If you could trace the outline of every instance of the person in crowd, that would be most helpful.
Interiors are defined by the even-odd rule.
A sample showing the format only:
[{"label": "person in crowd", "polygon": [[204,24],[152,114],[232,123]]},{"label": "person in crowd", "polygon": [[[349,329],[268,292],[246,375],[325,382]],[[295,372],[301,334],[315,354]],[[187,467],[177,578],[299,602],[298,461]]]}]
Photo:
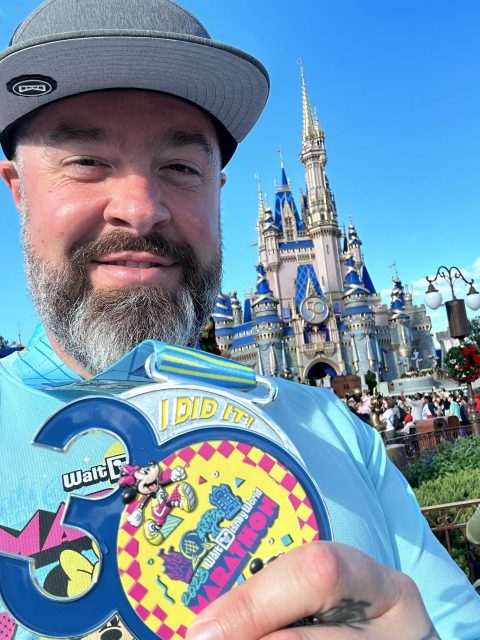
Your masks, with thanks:
[{"label": "person in crowd", "polygon": [[462,418],[461,413],[460,406],[456,399],[456,398],[452,393],[448,398],[449,404],[448,416],[454,416],[461,422]]},{"label": "person in crowd", "polygon": [[387,397],[384,402],[384,411],[381,416],[381,420],[385,426],[384,436],[387,441],[395,436],[396,432],[401,428],[400,411],[393,397]]},{"label": "person in crowd", "polygon": [[443,410],[443,415],[447,416],[449,415],[449,411],[450,405],[449,396],[446,391],[442,388],[441,394],[441,398]]},{"label": "person in crowd", "polygon": [[420,393],[416,393],[414,397],[409,400],[410,405],[412,414],[412,418],[414,425],[418,421],[422,419],[422,410],[425,404],[423,399]]},{"label": "person in crowd", "polygon": [[435,413],[436,409],[431,395],[424,395],[424,402],[422,410],[422,419],[432,419],[435,417]]},{"label": "person in crowd", "polygon": [[357,405],[356,409],[358,417],[366,423],[370,424],[370,418],[372,410],[372,398],[371,394],[368,389],[365,389],[362,394],[361,400]]},{"label": "person in crowd", "polygon": [[460,393],[458,397],[458,402],[460,410],[460,421],[462,426],[468,425],[470,423],[468,406],[468,402],[463,393]]}]

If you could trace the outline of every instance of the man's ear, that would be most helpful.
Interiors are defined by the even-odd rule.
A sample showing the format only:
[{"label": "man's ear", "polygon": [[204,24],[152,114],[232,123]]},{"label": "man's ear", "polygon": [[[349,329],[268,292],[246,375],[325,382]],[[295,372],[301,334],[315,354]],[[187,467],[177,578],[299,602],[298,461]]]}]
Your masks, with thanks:
[{"label": "man's ear", "polygon": [[12,193],[13,199],[16,207],[19,209],[21,200],[19,174],[15,161],[4,160],[0,162],[0,175],[3,180]]},{"label": "man's ear", "polygon": [[227,177],[225,173],[223,172],[221,172],[220,177],[220,188],[223,188],[227,180]]}]

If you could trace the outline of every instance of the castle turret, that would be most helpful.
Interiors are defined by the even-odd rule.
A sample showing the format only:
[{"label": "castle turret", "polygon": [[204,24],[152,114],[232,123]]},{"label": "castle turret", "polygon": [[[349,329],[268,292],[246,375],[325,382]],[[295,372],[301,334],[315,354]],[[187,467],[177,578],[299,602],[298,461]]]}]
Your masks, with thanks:
[{"label": "castle turret", "polygon": [[234,319],[230,297],[224,294],[218,293],[216,302],[212,316],[215,326],[215,331],[216,341],[221,352],[228,353],[234,337]]},{"label": "castle turret", "polygon": [[361,248],[362,243],[359,237],[356,229],[354,225],[350,223],[348,233],[348,249],[352,254],[357,268],[360,268],[363,263],[363,258]]},{"label": "castle turret", "polygon": [[393,322],[408,320],[408,316],[405,310],[404,287],[399,277],[395,276],[393,279],[393,286],[391,294],[390,315],[390,321]]},{"label": "castle turret", "polygon": [[391,328],[392,342],[392,346],[396,348],[398,356],[393,366],[397,365],[397,377],[405,373],[416,368],[416,363],[411,360],[414,348],[412,331],[410,325],[410,319],[405,307],[405,289],[399,277],[395,276],[393,279],[393,286],[391,296],[391,302],[389,312],[390,317],[389,321]]},{"label": "castle turret", "polygon": [[358,271],[354,256],[355,245],[351,235],[349,235],[349,251],[345,260],[346,272],[344,286],[344,300],[345,310],[343,316],[348,333],[344,335],[343,343],[346,362],[350,364],[354,371],[363,376],[370,369],[378,368],[377,358],[373,355],[376,348],[375,331],[375,318],[373,309],[369,304],[370,292],[365,285]]},{"label": "castle turret", "polygon": [[235,327],[241,325],[243,321],[242,316],[242,311],[240,302],[238,299],[236,290],[231,292],[230,298],[230,302],[232,311],[233,319],[233,324]]},{"label": "castle turret", "polygon": [[267,371],[272,375],[277,375],[280,371],[277,365],[281,362],[282,352],[283,325],[278,313],[278,300],[271,291],[265,269],[262,264],[257,264],[257,281],[256,290],[251,305],[254,318],[253,323],[253,333],[257,346],[257,352],[262,361],[261,367],[256,366],[260,374],[261,370]]}]

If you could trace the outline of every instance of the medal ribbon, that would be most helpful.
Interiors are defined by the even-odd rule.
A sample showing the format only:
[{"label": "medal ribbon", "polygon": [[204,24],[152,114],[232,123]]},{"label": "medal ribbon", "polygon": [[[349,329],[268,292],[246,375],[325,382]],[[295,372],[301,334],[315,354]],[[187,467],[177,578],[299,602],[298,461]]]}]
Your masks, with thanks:
[{"label": "medal ribbon", "polygon": [[65,387],[78,385],[95,386],[95,383],[115,382],[130,383],[135,385],[159,382],[148,376],[144,366],[147,359],[153,356],[155,371],[173,380],[202,382],[222,387],[243,390],[253,389],[256,385],[256,375],[253,369],[223,357],[194,349],[172,345],[160,341],[148,340],[141,343],[105,371],[86,381],[64,364],[53,349],[42,327],[38,327],[26,350],[19,352],[13,366],[15,374],[27,385],[39,388]]}]

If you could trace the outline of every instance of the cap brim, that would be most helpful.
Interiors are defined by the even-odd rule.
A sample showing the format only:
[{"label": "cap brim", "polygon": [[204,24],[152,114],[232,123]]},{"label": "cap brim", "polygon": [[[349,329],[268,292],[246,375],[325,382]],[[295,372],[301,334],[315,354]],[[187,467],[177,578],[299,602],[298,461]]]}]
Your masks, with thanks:
[{"label": "cap brim", "polygon": [[[209,40],[168,38],[149,35],[119,36],[102,34],[97,36],[76,37],[37,44],[11,51],[0,62],[0,130],[4,131],[16,121],[37,109],[62,98],[91,91],[110,89],[143,89],[168,93],[184,99],[204,109],[218,120],[237,143],[241,142],[254,125],[263,109],[269,92],[268,74],[260,63],[237,49]],[[6,88],[13,78],[43,76],[54,79],[56,89],[47,95],[35,96],[16,95]]]}]

